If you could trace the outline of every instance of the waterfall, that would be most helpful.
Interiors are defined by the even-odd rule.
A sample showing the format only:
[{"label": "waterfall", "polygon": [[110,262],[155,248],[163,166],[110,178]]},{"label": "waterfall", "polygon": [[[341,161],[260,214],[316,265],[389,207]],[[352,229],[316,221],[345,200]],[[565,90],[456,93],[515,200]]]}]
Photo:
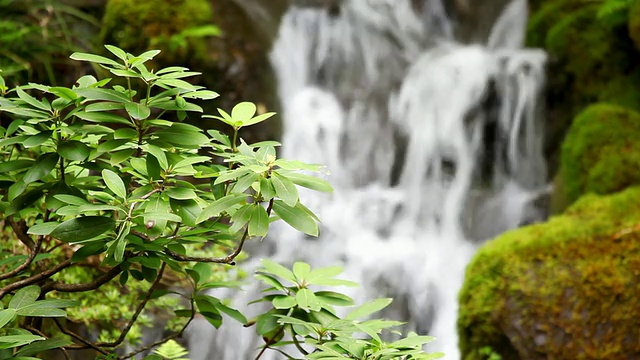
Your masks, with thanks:
[{"label": "waterfall", "polygon": [[[481,242],[510,228],[545,217],[536,200],[548,191],[542,147],[542,129],[538,99],[544,80],[545,53],[539,50],[521,49],[527,14],[527,0],[513,0],[503,11],[485,44],[463,45],[453,39],[455,24],[448,19],[442,0],[343,0],[335,10],[291,6],[281,22],[278,38],[271,53],[283,106],[284,129],[282,156],[327,165],[326,177],[336,188],[332,195],[301,192],[301,200],[322,218],[321,238],[312,240],[282,225],[273,228],[268,238],[252,250],[252,259],[243,265],[250,270],[262,255],[287,264],[301,259],[315,266],[343,265],[346,278],[359,282],[362,288],[347,291],[358,301],[387,296],[396,299],[384,315],[408,322],[403,331],[413,330],[438,337],[428,350],[446,352],[446,359],[458,359],[456,328],[457,296],[467,262]],[[192,345],[192,359],[250,359],[261,342],[247,329],[228,323],[218,332],[197,323],[189,333],[201,340],[213,336],[212,346]],[[248,287],[243,293],[234,295],[234,306],[241,306],[259,295],[257,287]],[[247,308],[249,315],[259,309]]]}]

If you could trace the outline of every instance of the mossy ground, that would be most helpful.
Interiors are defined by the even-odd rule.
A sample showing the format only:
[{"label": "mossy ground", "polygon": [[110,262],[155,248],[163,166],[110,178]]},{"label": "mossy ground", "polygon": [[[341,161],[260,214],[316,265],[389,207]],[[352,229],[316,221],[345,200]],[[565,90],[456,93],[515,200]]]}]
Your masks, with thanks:
[{"label": "mossy ground", "polygon": [[482,247],[467,268],[466,279],[459,297],[460,309],[458,324],[461,351],[465,360],[485,359],[479,350],[488,346],[505,359],[624,359],[640,357],[640,309],[637,305],[640,289],[640,188],[632,188],[623,192],[603,197],[587,194],[563,214],[545,223],[522,228],[506,233]]}]

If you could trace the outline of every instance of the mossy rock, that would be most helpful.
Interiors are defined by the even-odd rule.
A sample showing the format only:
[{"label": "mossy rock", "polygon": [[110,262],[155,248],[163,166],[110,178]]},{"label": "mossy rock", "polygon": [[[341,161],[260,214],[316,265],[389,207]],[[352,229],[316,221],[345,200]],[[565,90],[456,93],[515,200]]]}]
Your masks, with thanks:
[{"label": "mossy rock", "polygon": [[628,16],[628,27],[629,35],[634,42],[637,49],[640,49],[640,0],[633,0],[629,9]]},{"label": "mossy rock", "polygon": [[488,359],[481,349],[488,349],[506,359],[640,359],[640,308],[637,303],[640,295],[640,188],[631,188],[609,196],[585,195],[563,214],[544,223],[513,230],[485,244],[477,253],[467,268],[465,281],[459,296],[460,306],[458,324],[462,360]]},{"label": "mossy rock", "polygon": [[640,113],[614,105],[604,104],[597,104],[589,107],[576,117],[563,143],[561,157],[560,176],[562,177],[563,191],[569,203],[574,201],[584,194],[591,192],[599,194],[606,194],[616,192],[635,184],[640,184],[640,127]]},{"label": "mossy rock", "polygon": [[547,138],[546,151],[552,161],[552,169],[556,164],[557,146],[561,141],[575,115],[590,104],[597,102],[607,102],[640,110],[640,57],[625,25],[614,26],[598,17],[601,2],[593,2],[581,0],[535,0],[532,5],[532,11],[527,32],[527,46],[544,48],[549,54],[547,88],[546,93],[547,115]]}]

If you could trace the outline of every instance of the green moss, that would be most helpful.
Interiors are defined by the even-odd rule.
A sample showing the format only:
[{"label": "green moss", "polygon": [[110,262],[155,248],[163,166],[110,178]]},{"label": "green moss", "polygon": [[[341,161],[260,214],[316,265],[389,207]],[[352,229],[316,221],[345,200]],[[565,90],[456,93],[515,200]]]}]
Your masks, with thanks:
[{"label": "green moss", "polygon": [[588,105],[597,102],[607,102],[640,110],[640,58],[626,26],[613,26],[598,18],[598,12],[602,3],[597,1],[571,0],[538,0],[530,19],[527,32],[527,45],[544,48],[549,54],[547,88],[546,93],[548,112],[548,152],[552,157],[574,117]]},{"label": "green moss", "polygon": [[576,117],[563,144],[561,159],[560,172],[563,182],[563,190],[569,202],[573,202],[584,193],[592,192],[599,194],[606,194],[618,191],[635,184],[640,184],[640,144],[637,140],[640,136],[640,113],[609,104],[598,104],[589,107]]},{"label": "green moss", "polygon": [[602,359],[635,358],[640,356],[640,309],[637,305],[637,299],[640,294],[640,205],[640,188],[632,188],[623,192],[604,197],[587,194],[562,215],[551,219],[547,223],[530,226],[506,233],[482,247],[467,268],[465,282],[459,296],[460,308],[458,327],[462,355],[465,360],[485,359],[479,349],[490,347],[505,359],[534,358],[563,359]]},{"label": "green moss", "polygon": [[207,45],[201,38],[196,41],[185,39],[185,31],[199,27],[212,24],[212,11],[208,0],[148,0],[144,1],[132,0],[108,0],[103,21],[101,36],[104,43],[116,45],[132,53],[137,54],[150,49],[159,49],[164,51],[163,59],[168,63],[194,63],[194,60],[207,60]]}]

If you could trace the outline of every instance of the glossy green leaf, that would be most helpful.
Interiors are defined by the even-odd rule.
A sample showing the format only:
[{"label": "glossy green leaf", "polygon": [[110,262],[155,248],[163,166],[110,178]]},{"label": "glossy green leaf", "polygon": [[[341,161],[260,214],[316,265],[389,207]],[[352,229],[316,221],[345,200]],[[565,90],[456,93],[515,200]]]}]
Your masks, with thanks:
[{"label": "glossy green leaf", "polygon": [[119,58],[124,61],[127,60],[127,55],[125,51],[115,46],[111,45],[104,45],[106,49]]},{"label": "glossy green leaf", "polygon": [[33,167],[28,170],[22,180],[27,184],[40,180],[49,174],[56,167],[59,157],[59,155],[55,153],[46,153],[38,157]]},{"label": "glossy green leaf", "polygon": [[246,201],[246,194],[230,194],[214,201],[202,211],[196,220],[196,223],[200,223],[212,217],[219,216],[222,212],[239,203],[242,201]]},{"label": "glossy green leaf", "polygon": [[106,185],[114,194],[122,199],[126,199],[126,188],[124,183],[120,177],[114,171],[105,168],[102,172],[102,177]]},{"label": "glossy green leaf", "polygon": [[231,216],[231,220],[232,224],[229,229],[229,233],[234,234],[244,227],[247,223],[251,219],[252,213],[253,204],[246,204],[241,207]]},{"label": "glossy green leaf", "polygon": [[297,282],[301,284],[306,282],[306,277],[310,274],[311,270],[311,268],[309,264],[302,262],[295,262],[293,266],[293,273],[297,280]]},{"label": "glossy green leaf", "polygon": [[148,153],[152,155],[157,159],[160,166],[165,171],[168,167],[168,162],[167,157],[164,150],[157,146],[153,145],[148,145],[144,147],[144,148]]},{"label": "glossy green leaf", "polygon": [[34,165],[34,160],[20,159],[22,160],[17,160],[7,161],[0,163],[0,173],[4,173],[23,169],[28,168]]},{"label": "glossy green leaf", "polygon": [[282,295],[280,296],[276,296],[272,301],[273,306],[277,309],[289,309],[296,306],[297,304],[296,298],[291,296]]},{"label": "glossy green leaf", "polygon": [[94,88],[85,88],[81,89],[76,89],[75,92],[79,95],[88,99],[89,100],[100,100],[114,102],[125,103],[130,103],[130,100],[127,95],[112,89]]},{"label": "glossy green leaf", "polygon": [[247,320],[245,316],[239,311],[225,305],[221,302],[218,302],[215,306],[219,311],[227,315],[233,319],[241,323],[242,324],[246,324]]},{"label": "glossy green leaf", "polygon": [[55,338],[50,338],[43,341],[39,341],[35,342],[23,347],[15,353],[15,357],[20,357],[36,355],[40,353],[48,350],[55,349],[65,346],[73,344],[73,343],[70,339],[62,337],[53,337]]},{"label": "glossy green leaf", "polygon": [[134,119],[138,120],[142,120],[148,118],[150,115],[150,108],[142,104],[138,103],[127,102],[126,104],[125,102],[125,108],[128,114]]},{"label": "glossy green leaf", "polygon": [[101,56],[87,53],[75,52],[70,57],[71,59],[81,61],[86,61],[101,64],[114,66],[121,67],[122,65],[111,59]]},{"label": "glossy green leaf", "polygon": [[41,145],[45,142],[51,138],[53,132],[51,131],[44,131],[34,135],[29,136],[21,143],[27,148],[35,147]]},{"label": "glossy green leaf", "polygon": [[124,127],[122,128],[116,129],[114,133],[113,132],[113,137],[115,140],[124,139],[137,139],[138,137],[138,133],[135,129],[128,127]]},{"label": "glossy green leaf", "polygon": [[51,111],[51,106],[47,103],[39,101],[25,92],[20,88],[18,88],[20,87],[16,88],[16,93],[19,97],[22,100],[33,107],[45,111]]},{"label": "glossy green leaf", "polygon": [[248,236],[259,236],[263,237],[267,235],[268,230],[269,226],[269,216],[264,208],[259,204],[252,205],[251,220],[249,221]]},{"label": "glossy green leaf", "polygon": [[3,327],[14,319],[16,315],[16,310],[12,308],[7,308],[9,309],[0,310],[0,328],[2,328]]},{"label": "glossy green leaf", "polygon": [[93,112],[79,111],[73,114],[79,118],[85,120],[98,123],[114,123],[125,124],[129,125],[130,121],[120,116],[114,114],[103,112]]},{"label": "glossy green leaf", "polygon": [[66,317],[67,313],[63,310],[58,308],[41,308],[34,306],[28,306],[17,310],[17,314],[21,316],[44,317]]},{"label": "glossy green leaf", "polygon": [[44,223],[38,224],[31,226],[27,232],[28,234],[37,235],[48,235],[61,223],[55,222],[46,222]]},{"label": "glossy green leaf", "polygon": [[34,285],[29,285],[17,291],[9,303],[8,308],[13,309],[19,309],[29,305],[35,302],[39,296],[41,292],[40,286]]},{"label": "glossy green leaf", "polygon": [[294,228],[306,234],[314,236],[318,236],[319,230],[317,223],[311,216],[298,207],[299,203],[294,207],[289,206],[279,199],[273,202],[273,211],[283,220]]},{"label": "glossy green leaf", "polygon": [[328,291],[319,291],[314,293],[315,294],[319,302],[324,303],[331,305],[342,306],[350,306],[354,305],[354,301],[348,296],[340,293]]},{"label": "glossy green leaf", "polygon": [[358,320],[366,317],[387,307],[393,300],[389,298],[381,298],[379,299],[373,300],[364,304],[352,311],[343,318],[346,320]]},{"label": "glossy green leaf", "polygon": [[0,336],[0,350],[2,349],[13,348],[21,346],[40,340],[44,340],[45,338],[41,336],[32,335],[28,335],[14,335]]},{"label": "glossy green leaf", "polygon": [[306,310],[317,311],[321,310],[321,306],[316,297],[314,293],[310,290],[305,288],[306,289],[300,289],[296,294],[296,301],[299,307]]},{"label": "glossy green leaf", "polygon": [[50,235],[53,237],[66,242],[76,242],[92,238],[114,229],[115,225],[115,221],[111,218],[99,216],[86,216],[65,221],[53,230]]},{"label": "glossy green leaf", "polygon": [[178,200],[184,200],[193,199],[197,198],[197,195],[194,190],[188,188],[178,187],[171,187],[167,189],[166,188],[165,192],[170,198]]},{"label": "glossy green leaf", "polygon": [[260,272],[265,272],[271,274],[295,284],[297,283],[296,279],[293,273],[289,270],[283,266],[270,260],[266,259],[262,259],[261,262],[263,269],[260,269]]},{"label": "glossy green leaf", "polygon": [[271,177],[271,182],[273,185],[277,196],[286,204],[291,207],[294,207],[298,201],[299,195],[296,187],[294,183],[286,177],[274,172]]},{"label": "glossy green leaf", "polygon": [[322,192],[333,192],[333,188],[329,183],[324,180],[317,177],[304,174],[296,173],[287,174],[287,178],[297,185],[314,190]]},{"label": "glossy green leaf", "polygon": [[76,161],[84,161],[89,155],[92,149],[80,141],[69,140],[59,143],[57,150],[58,154],[64,158],[69,160]]},{"label": "glossy green leaf", "polygon": [[243,124],[247,122],[255,115],[256,111],[256,107],[254,103],[250,102],[241,102],[234,106],[232,110],[231,116],[235,122],[239,122]]}]

